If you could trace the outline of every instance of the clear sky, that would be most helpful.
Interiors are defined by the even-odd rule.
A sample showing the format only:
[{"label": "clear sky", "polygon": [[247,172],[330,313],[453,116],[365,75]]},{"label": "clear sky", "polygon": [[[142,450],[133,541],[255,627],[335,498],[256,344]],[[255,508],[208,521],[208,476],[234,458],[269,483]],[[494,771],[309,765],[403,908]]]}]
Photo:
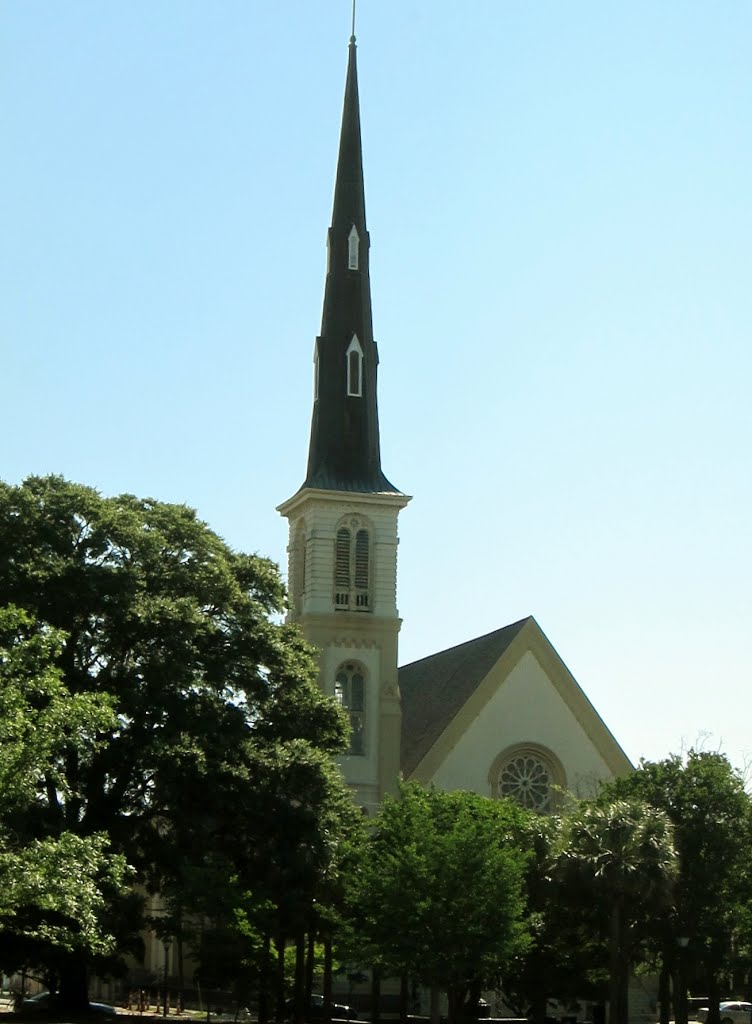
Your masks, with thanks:
[{"label": "clear sky", "polygon": [[[745,0],[518,1],[359,0],[357,32],[375,330],[379,347],[383,470],[413,500],[401,516],[399,598],[403,663],[533,614],[630,757],[656,759],[693,745],[724,750],[740,768],[752,759],[750,625],[752,619],[750,261],[752,230],[752,6]],[[274,509],[303,482],[311,407],[313,341],[318,332],[350,20],[350,0],[112,0],[0,0],[0,438],[0,478],[17,483],[30,474],[56,472],[111,494],[126,491],[189,504],[234,547],[285,560],[286,526]]]}]

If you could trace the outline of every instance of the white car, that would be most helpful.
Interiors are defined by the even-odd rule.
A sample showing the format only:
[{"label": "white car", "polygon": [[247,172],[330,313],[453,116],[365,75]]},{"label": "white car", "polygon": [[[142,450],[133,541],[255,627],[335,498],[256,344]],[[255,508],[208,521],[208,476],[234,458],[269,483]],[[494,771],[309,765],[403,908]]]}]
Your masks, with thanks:
[{"label": "white car", "polygon": [[[719,1007],[721,1024],[752,1024],[752,1003],[748,1002],[721,1002]],[[701,1007],[697,1012],[697,1020],[705,1024],[709,1013],[709,1007]]]}]

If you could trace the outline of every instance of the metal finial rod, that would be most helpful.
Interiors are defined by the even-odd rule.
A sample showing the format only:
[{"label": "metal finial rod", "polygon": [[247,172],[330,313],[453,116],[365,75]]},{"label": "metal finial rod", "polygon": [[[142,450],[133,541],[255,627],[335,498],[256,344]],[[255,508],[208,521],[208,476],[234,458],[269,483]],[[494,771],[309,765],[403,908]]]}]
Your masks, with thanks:
[{"label": "metal finial rod", "polygon": [[355,42],[355,24],[356,4],[356,0],[353,0],[352,5],[352,26],[350,42]]}]

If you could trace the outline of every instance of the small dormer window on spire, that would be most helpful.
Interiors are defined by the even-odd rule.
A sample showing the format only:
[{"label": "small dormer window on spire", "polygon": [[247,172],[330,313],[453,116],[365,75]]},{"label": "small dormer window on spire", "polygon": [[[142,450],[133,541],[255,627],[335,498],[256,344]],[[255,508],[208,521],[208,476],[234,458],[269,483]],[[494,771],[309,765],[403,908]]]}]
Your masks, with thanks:
[{"label": "small dormer window on spire", "polygon": [[359,270],[359,245],[360,239],[354,223],[348,237],[348,270]]},{"label": "small dormer window on spire", "polygon": [[356,334],[354,334],[346,352],[347,366],[347,396],[361,397],[363,386],[363,351]]}]

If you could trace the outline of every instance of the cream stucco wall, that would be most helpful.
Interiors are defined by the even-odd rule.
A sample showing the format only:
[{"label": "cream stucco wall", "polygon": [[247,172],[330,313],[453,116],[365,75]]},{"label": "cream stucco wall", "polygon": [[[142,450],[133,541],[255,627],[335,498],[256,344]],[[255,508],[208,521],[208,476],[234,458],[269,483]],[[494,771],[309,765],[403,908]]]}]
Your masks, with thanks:
[{"label": "cream stucco wall", "polygon": [[566,788],[575,795],[583,797],[592,795],[599,781],[613,777],[613,773],[588,737],[586,730],[567,705],[534,654],[527,650],[505,678],[493,679],[499,665],[490,673],[483,686],[491,690],[481,714],[475,715],[436,768],[430,780],[441,789],[464,789],[491,796],[489,771],[494,761],[505,749],[524,743],[547,748],[557,757],[564,769]]}]

